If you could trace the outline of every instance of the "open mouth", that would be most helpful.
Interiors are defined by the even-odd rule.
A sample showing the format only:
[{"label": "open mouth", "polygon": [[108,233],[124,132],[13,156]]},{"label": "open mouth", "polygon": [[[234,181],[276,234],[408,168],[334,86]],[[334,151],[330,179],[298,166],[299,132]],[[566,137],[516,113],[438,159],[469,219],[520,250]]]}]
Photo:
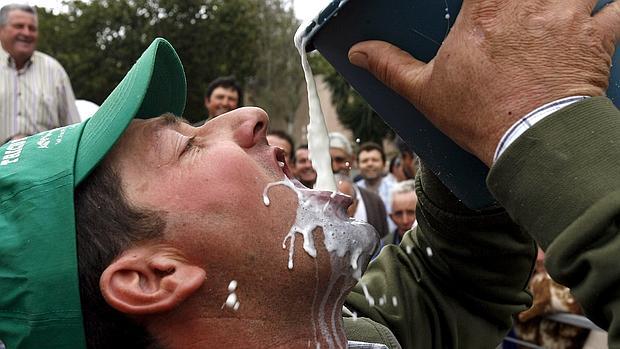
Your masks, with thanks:
[{"label": "open mouth", "polygon": [[275,156],[277,163],[279,167],[287,178],[291,179],[295,179],[291,172],[290,168],[287,166],[286,159],[286,155],[283,149],[277,147],[273,147],[275,150]]}]

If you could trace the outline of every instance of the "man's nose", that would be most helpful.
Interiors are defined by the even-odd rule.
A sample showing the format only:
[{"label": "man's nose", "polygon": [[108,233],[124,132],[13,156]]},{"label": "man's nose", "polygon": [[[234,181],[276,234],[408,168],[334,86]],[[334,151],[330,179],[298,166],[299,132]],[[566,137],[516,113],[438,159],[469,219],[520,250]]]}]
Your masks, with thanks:
[{"label": "man's nose", "polygon": [[265,111],[259,108],[252,107],[238,108],[228,114],[235,119],[233,123],[237,125],[233,129],[233,136],[235,141],[243,148],[250,148],[256,144],[261,143],[266,143],[266,131],[268,126],[269,120],[268,116]]}]

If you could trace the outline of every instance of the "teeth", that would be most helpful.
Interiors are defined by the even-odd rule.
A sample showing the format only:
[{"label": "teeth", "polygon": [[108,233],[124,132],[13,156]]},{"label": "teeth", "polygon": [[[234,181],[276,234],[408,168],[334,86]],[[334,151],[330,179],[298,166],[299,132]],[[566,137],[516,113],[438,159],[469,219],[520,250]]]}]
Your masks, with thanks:
[{"label": "teeth", "polygon": [[278,164],[280,168],[284,168],[285,164],[284,162],[280,161],[278,161]]}]

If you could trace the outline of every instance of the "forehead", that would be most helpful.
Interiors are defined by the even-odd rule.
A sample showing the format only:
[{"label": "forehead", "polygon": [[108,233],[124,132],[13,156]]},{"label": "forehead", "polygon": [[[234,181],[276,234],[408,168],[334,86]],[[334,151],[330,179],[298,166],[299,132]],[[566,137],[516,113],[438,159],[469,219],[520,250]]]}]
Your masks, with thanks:
[{"label": "forehead", "polygon": [[[162,139],[170,134],[175,133],[185,127],[190,127],[187,120],[183,118],[174,116],[171,113],[148,119],[133,119],[111,152],[116,156],[128,153],[135,155],[145,150],[156,150],[161,144]],[[153,145],[153,147],[147,146],[149,144]]]},{"label": "forehead", "polygon": [[232,95],[237,96],[238,94],[237,90],[232,87],[228,87],[218,86],[213,90],[212,95]]},{"label": "forehead", "polygon": [[36,18],[35,18],[34,14],[24,11],[17,9],[9,12],[7,17],[9,22],[11,23],[20,22],[36,22]]},{"label": "forehead", "polygon": [[359,155],[360,159],[363,158],[381,158],[381,152],[375,149],[370,149],[372,150],[365,150],[361,151]]},{"label": "forehead", "polygon": [[308,149],[302,148],[296,150],[295,154],[297,158],[306,158],[308,155]]},{"label": "forehead", "polygon": [[342,149],[340,148],[330,147],[330,152],[331,156],[349,157],[350,157],[348,153]]},{"label": "forehead", "polygon": [[394,193],[392,196],[392,208],[394,211],[398,208],[399,209],[415,209],[417,198],[414,192],[407,192],[403,193]]}]

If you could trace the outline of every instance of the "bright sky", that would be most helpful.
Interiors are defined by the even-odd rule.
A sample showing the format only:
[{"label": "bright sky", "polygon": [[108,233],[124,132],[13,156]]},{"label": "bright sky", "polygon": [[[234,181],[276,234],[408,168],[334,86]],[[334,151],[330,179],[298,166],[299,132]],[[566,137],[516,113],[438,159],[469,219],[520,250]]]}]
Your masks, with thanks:
[{"label": "bright sky", "polygon": [[314,18],[318,13],[322,9],[328,5],[332,1],[328,0],[294,0],[294,10],[297,18],[302,20],[306,20]]},{"label": "bright sky", "polygon": [[61,4],[61,0],[7,0],[0,0],[0,7],[11,3],[25,3],[34,6],[43,7],[56,8],[60,8]]},{"label": "bright sky", "polygon": [[[293,0],[296,17],[302,20],[312,19],[320,10],[328,5],[331,0]],[[26,3],[34,6],[52,8],[60,9],[62,0],[0,0],[0,7],[10,3]]]}]

